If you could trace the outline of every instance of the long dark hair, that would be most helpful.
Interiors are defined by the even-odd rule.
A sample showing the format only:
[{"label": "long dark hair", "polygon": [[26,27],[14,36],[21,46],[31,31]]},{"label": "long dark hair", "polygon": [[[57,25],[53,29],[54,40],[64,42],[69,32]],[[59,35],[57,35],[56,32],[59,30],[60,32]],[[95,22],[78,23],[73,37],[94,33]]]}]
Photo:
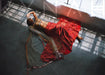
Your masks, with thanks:
[{"label": "long dark hair", "polygon": [[33,26],[34,22],[33,19],[29,18],[28,17],[27,22],[28,26]]}]

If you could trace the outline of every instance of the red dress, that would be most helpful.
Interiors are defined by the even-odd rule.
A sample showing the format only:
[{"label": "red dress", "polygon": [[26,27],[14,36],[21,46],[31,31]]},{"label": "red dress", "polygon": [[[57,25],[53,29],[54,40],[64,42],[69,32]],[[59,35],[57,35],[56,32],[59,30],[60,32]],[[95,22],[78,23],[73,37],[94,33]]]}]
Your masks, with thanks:
[{"label": "red dress", "polygon": [[[52,23],[50,22],[48,23],[46,28],[45,29],[45,33],[49,36],[53,38],[55,42],[60,53],[63,53],[64,55],[69,54],[72,50],[73,43],[78,35],[78,34],[81,29],[81,27],[80,22],[72,20],[72,19],[64,17],[59,17],[58,19],[60,20],[56,23]],[[54,60],[52,61],[56,60],[56,57],[50,45],[48,44],[46,44],[46,45],[43,52],[42,52],[41,56],[41,60],[45,62],[50,62],[48,61]]]}]

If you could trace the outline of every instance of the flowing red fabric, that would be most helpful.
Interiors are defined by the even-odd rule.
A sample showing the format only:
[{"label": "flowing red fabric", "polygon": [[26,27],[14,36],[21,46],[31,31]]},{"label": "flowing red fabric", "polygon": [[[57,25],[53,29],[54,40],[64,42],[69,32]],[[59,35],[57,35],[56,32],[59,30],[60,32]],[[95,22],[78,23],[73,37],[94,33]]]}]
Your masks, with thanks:
[{"label": "flowing red fabric", "polygon": [[[52,23],[50,22],[48,23],[46,28],[45,29],[45,33],[49,36],[53,38],[54,42],[55,42],[58,49],[60,53],[63,53],[64,55],[68,54],[72,51],[72,47],[75,40],[78,35],[78,34],[81,29],[81,27],[80,22],[72,20],[72,19],[64,17],[59,17],[58,19],[60,20],[56,23]],[[55,54],[52,49],[49,43],[47,43],[41,55],[41,60],[45,62],[50,62],[48,61],[54,60],[52,61],[56,60],[56,58]]]}]

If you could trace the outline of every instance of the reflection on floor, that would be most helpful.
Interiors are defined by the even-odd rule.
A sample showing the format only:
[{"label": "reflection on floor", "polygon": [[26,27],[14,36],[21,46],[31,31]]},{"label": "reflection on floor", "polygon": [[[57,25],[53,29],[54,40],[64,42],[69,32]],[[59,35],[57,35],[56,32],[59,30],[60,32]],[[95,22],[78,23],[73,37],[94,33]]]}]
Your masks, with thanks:
[{"label": "reflection on floor", "polygon": [[[65,59],[60,61],[55,62],[51,64],[44,68],[35,70],[30,72],[30,75],[34,75],[32,74],[39,75],[48,75],[46,74],[53,75],[105,75],[105,70],[104,72],[105,66],[105,40],[103,35],[95,32],[93,32],[83,27],[79,34],[84,38],[80,45],[77,40],[75,42],[73,46],[73,52],[65,57]],[[0,48],[1,52],[0,53],[1,57],[0,59],[4,62],[0,62],[1,66],[0,64],[1,68],[0,69],[3,74],[1,75],[24,75],[26,74],[25,65],[26,67],[25,54],[25,50],[24,45],[27,37],[29,33],[27,28],[26,19],[26,14],[32,9],[16,4],[10,2],[10,4],[9,6],[3,14],[4,17],[0,17],[0,41]],[[44,20],[53,22],[57,22],[57,20],[56,18],[46,14],[36,11],[38,17]],[[4,18],[5,17],[7,18]],[[7,19],[8,18],[10,19]],[[100,57],[101,56],[103,57]]]}]

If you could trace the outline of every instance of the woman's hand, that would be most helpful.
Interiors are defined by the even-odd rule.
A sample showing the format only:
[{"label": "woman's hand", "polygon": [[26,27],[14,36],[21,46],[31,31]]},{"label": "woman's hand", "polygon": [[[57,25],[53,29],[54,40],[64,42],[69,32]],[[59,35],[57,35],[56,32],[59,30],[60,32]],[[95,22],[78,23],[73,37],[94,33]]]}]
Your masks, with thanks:
[{"label": "woman's hand", "polygon": [[33,11],[32,11],[27,14],[27,18],[29,18],[30,14],[34,14],[33,15],[36,20],[38,19],[35,12]]},{"label": "woman's hand", "polygon": [[30,14],[29,12],[26,16],[27,16],[28,19],[30,15]]}]

